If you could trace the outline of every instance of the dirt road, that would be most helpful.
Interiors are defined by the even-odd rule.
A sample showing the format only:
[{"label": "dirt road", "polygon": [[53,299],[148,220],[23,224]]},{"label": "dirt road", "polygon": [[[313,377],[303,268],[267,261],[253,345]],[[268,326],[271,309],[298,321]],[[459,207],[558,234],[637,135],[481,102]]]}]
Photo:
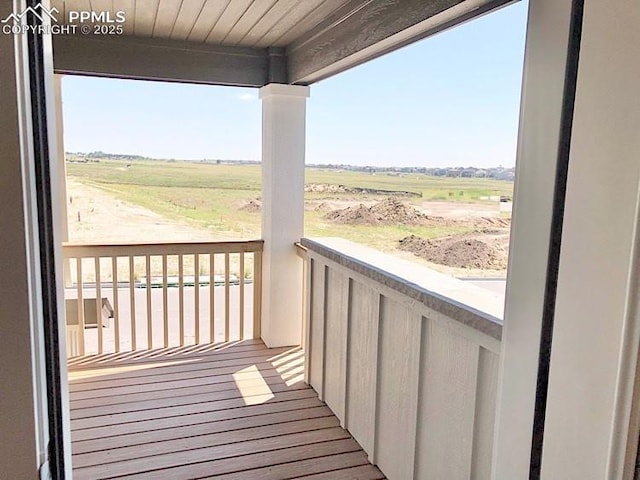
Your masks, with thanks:
[{"label": "dirt road", "polygon": [[187,224],[168,219],[147,209],[121,200],[99,189],[82,184],[72,179],[67,179],[67,205],[69,232],[69,241],[80,243],[124,243],[133,241],[140,242],[179,241],[218,241],[226,239],[212,232],[194,228]]}]

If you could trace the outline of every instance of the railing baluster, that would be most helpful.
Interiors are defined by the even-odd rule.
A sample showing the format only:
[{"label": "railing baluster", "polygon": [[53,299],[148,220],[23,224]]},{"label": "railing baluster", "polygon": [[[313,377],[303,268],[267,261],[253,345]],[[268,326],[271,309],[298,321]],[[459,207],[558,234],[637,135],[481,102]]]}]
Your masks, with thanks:
[{"label": "railing baluster", "polygon": [[178,258],[178,267],[179,271],[178,275],[179,295],[179,326],[180,346],[184,346],[185,342],[184,327],[184,295],[183,262],[183,255],[179,253]]},{"label": "railing baluster", "polygon": [[256,250],[253,254],[254,263],[253,274],[253,330],[252,335],[255,340],[261,337],[261,312],[262,290],[262,252]]},{"label": "railing baluster", "polygon": [[131,338],[131,350],[134,351],[137,349],[136,340],[136,330],[135,307],[135,289],[134,266],[134,256],[130,254],[129,259],[129,283],[130,305]]},{"label": "railing baluster", "polygon": [[195,344],[200,344],[200,326],[199,303],[199,292],[200,288],[199,283],[199,254],[195,254],[194,257],[194,318],[195,326],[194,324],[195,334]]},{"label": "railing baluster", "polygon": [[225,283],[225,342],[229,342],[229,327],[230,311],[229,307],[230,291],[230,257],[228,251],[225,254],[225,272],[224,270]]},{"label": "railing baluster", "polygon": [[210,312],[210,343],[215,343],[215,283],[214,276],[215,256],[212,252],[209,255],[209,278]]},{"label": "railing baluster", "polygon": [[[69,355],[99,354],[174,346],[197,345],[208,342],[239,340],[247,338],[252,321],[255,338],[260,336],[261,262],[262,243],[258,241],[241,242],[189,243],[106,245],[82,245],[64,244],[63,249],[64,259],[76,261],[75,271],[78,277],[76,292],[78,307],[77,320],[77,344]],[[91,322],[95,311],[97,322],[95,334],[86,337],[87,312],[85,308],[86,294],[83,281],[86,269],[84,259],[92,263],[91,281],[95,270],[95,289],[91,289],[91,302],[95,290],[96,304],[91,309]],[[112,317],[114,324],[113,335],[105,330],[103,298],[106,292],[113,293]],[[207,320],[202,318],[205,299],[201,289],[208,284],[200,278],[209,270],[209,336],[205,332]],[[154,308],[154,286],[162,286],[163,319]],[[154,285],[152,275],[155,271],[153,257],[160,257],[162,265],[162,281]],[[220,273],[220,289],[216,291],[216,255],[224,256],[224,271]],[[111,279],[103,289],[102,258],[111,265]],[[128,281],[128,303],[120,302],[119,280]],[[252,298],[247,298],[248,283],[252,281],[244,273],[251,261],[253,266]],[[141,311],[141,326],[137,325],[136,307],[144,309],[146,305],[146,315]],[[138,291],[140,277],[144,274],[147,279],[146,289]],[[168,275],[176,273],[173,269],[174,257],[178,260],[178,281]],[[121,312],[130,314],[121,326]],[[248,302],[253,302],[253,320],[250,315]],[[194,289],[193,298],[185,290],[193,285]],[[177,286],[177,295],[168,290]],[[238,298],[232,288],[238,285]],[[153,339],[161,336],[159,329],[163,328],[163,338]],[[190,256],[194,255],[192,271]],[[170,296],[177,296],[177,300],[170,300]],[[138,333],[147,339],[138,339]],[[76,328],[70,325],[69,333]],[[128,267],[128,274],[121,272]],[[216,302],[220,304],[216,313]],[[93,346],[97,337],[97,347]],[[193,284],[190,279],[193,271]],[[193,331],[191,324],[193,314]],[[139,327],[147,332],[139,331]]]},{"label": "railing baluster", "polygon": [[169,327],[168,320],[168,287],[167,272],[168,268],[167,263],[167,256],[165,253],[162,257],[163,292],[163,313],[164,343],[164,347],[168,348],[169,344],[168,331]]},{"label": "railing baluster", "polygon": [[76,257],[77,279],[76,285],[77,291],[77,310],[78,320],[79,342],[80,342],[79,349],[80,355],[85,355],[85,324],[84,311],[83,286],[82,257]]},{"label": "railing baluster", "polygon": [[146,255],[145,258],[146,282],[146,299],[147,321],[147,337],[148,349],[152,350],[153,346],[153,337],[152,314],[151,289],[151,260],[150,255]]},{"label": "railing baluster", "polygon": [[115,255],[112,259],[112,275],[113,293],[114,303],[113,307],[114,337],[115,351],[116,353],[120,352],[120,343],[119,320],[119,304],[118,285],[117,262],[117,258]]},{"label": "railing baluster", "polygon": [[101,284],[101,280],[100,257],[95,257],[95,274],[96,296],[96,315],[98,338],[98,354],[103,354],[103,335],[102,312],[102,301]]},{"label": "railing baluster", "polygon": [[244,301],[245,287],[244,270],[245,266],[244,261],[244,252],[239,252],[239,276],[240,274],[239,283],[239,339],[244,341]]}]

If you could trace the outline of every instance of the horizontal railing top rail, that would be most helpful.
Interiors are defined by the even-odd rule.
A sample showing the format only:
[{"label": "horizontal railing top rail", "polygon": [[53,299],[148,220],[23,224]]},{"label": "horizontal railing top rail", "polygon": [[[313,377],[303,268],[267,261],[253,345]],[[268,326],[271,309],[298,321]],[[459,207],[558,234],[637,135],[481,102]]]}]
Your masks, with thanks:
[{"label": "horizontal railing top rail", "polygon": [[133,255],[138,256],[155,255],[201,254],[262,252],[264,240],[250,240],[245,241],[203,242],[174,242],[140,243],[98,244],[83,244],[67,242],[63,244],[63,258],[83,258],[101,256],[124,256]]},{"label": "horizontal railing top rail", "polygon": [[208,242],[184,242],[105,244],[62,244],[65,267],[65,315],[69,356],[112,353],[225,341],[260,337],[263,240]]},{"label": "horizontal railing top rail", "polygon": [[[315,240],[304,238],[299,242],[299,246],[316,253],[338,264],[421,303],[428,308],[462,324],[489,336],[501,341],[502,331],[502,320],[499,315],[502,308],[502,302],[495,300],[490,292],[482,292],[484,297],[490,298],[488,308],[493,314],[482,310],[474,305],[465,303],[419,284],[415,278],[410,279],[397,273],[397,266],[403,261],[399,259],[393,264],[389,264],[383,267],[362,259],[367,255],[362,253],[366,248],[341,239],[319,239]],[[462,284],[459,289],[468,287],[470,291],[475,291],[478,287]],[[347,248],[351,243],[357,250]],[[416,269],[427,269],[416,264]]]}]

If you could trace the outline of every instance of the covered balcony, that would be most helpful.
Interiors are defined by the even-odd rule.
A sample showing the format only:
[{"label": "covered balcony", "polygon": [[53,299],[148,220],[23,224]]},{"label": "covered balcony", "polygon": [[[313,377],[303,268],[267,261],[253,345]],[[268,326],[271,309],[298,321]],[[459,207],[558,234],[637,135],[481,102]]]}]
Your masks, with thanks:
[{"label": "covered balcony", "polygon": [[[214,15],[218,2],[207,2],[200,15],[183,5],[167,32],[158,26],[171,21],[172,13],[156,4],[153,16],[142,15],[141,7],[125,12],[130,19],[125,36],[95,37],[59,36],[53,40],[55,73],[253,86],[259,87],[263,106],[262,239],[233,242],[135,243],[112,245],[63,244],[63,261],[73,475],[78,479],[121,478],[391,478],[490,478],[501,331],[502,299],[476,287],[339,239],[303,239],[305,105],[310,83],[403,44],[428,35],[500,6],[501,2],[464,2],[446,6],[416,1],[408,18],[403,6],[374,7],[364,2],[303,2],[287,13],[286,2],[279,1],[265,14],[262,3],[233,1]],[[363,43],[358,32],[364,23],[371,28],[395,19],[393,29],[376,29]],[[346,50],[320,47],[336,34],[344,35]],[[58,159],[63,163],[62,114],[58,114]],[[61,12],[71,8],[66,1],[53,2]],[[61,111],[60,80],[57,76],[57,109]]]},{"label": "covered balcony", "polygon": [[[2,227],[0,329],[3,384],[1,427],[9,439],[0,446],[4,477],[18,479],[183,478],[436,479],[634,479],[638,455],[640,388],[639,243],[638,212],[640,104],[637,100],[640,9],[632,1],[535,0],[529,6],[515,192],[506,300],[456,280],[339,239],[304,238],[305,103],[313,83],[508,4],[507,0],[380,1],[358,0],[243,0],[83,2],[52,0],[64,21],[80,3],[126,13],[122,35],[0,36],[1,143],[9,160],[0,162],[0,203],[12,206]],[[258,87],[262,104],[262,238],[231,242],[78,245],[66,241],[64,153],[59,74]],[[7,2],[0,7],[0,19],[12,13]]]},{"label": "covered balcony", "polygon": [[[260,338],[263,241],[116,245],[65,245],[63,249],[70,282],[65,291],[73,463],[76,479],[121,478],[287,478],[302,476],[330,478],[486,478],[490,471],[501,332],[502,297],[453,278],[342,239],[303,239],[295,247],[304,287],[297,319],[303,329],[299,344],[268,349]],[[215,275],[219,261],[224,273]]]}]

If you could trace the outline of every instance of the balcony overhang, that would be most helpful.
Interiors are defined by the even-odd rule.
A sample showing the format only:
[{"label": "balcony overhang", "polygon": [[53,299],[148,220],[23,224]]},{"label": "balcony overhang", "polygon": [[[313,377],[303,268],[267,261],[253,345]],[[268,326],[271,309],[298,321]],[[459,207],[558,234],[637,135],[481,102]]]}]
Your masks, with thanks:
[{"label": "balcony overhang", "polygon": [[[123,78],[258,87],[271,83],[301,84],[307,85],[328,77],[513,2],[515,0],[407,0],[402,2],[382,0],[306,0],[293,6],[285,0],[254,2],[244,0],[193,2],[183,2],[180,8],[159,8],[159,2],[147,2],[143,0],[123,10],[126,16],[123,35],[54,35],[54,66],[56,73]],[[68,18],[66,0],[53,0],[53,4]]]},{"label": "balcony overhang", "polygon": [[190,42],[127,36],[109,38],[100,36],[93,37],[59,36],[54,39],[54,63],[55,73],[131,79],[258,87],[267,84],[268,58],[265,50],[252,48],[203,45]]}]

